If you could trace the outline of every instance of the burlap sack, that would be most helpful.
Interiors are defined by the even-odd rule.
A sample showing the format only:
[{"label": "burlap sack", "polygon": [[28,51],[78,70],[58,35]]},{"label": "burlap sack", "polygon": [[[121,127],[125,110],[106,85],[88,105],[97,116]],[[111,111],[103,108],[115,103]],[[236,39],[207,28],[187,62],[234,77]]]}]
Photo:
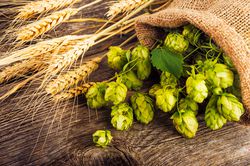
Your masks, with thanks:
[{"label": "burlap sack", "polygon": [[155,42],[155,39],[163,37],[163,32],[160,28],[164,27],[173,28],[181,26],[185,24],[190,23],[196,26],[210,36],[224,51],[232,60],[240,76],[241,86],[241,91],[244,105],[246,109],[246,114],[242,117],[242,122],[250,124],[250,0],[173,0],[173,2],[164,10],[154,14],[140,17],[136,23],[136,30],[138,38],[142,44],[147,46],[152,47]]}]

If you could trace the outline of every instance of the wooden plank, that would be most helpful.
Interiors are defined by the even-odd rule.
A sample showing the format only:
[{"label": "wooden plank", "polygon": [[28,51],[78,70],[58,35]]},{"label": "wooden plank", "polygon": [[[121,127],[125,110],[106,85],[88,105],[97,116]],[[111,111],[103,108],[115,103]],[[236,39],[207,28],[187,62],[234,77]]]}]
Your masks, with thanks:
[{"label": "wooden plank", "polygon": [[[250,128],[233,123],[229,123],[219,131],[212,131],[205,127],[202,112],[199,118],[199,131],[197,135],[194,139],[186,139],[181,137],[175,130],[170,119],[168,114],[158,111],[156,112],[153,122],[148,125],[143,125],[135,122],[132,128],[128,131],[123,132],[114,130],[110,123],[110,110],[106,108],[99,110],[90,110],[86,107],[84,98],[81,95],[76,101],[72,100],[56,105],[50,101],[43,91],[38,93],[34,99],[30,100],[31,95],[34,95],[38,82],[33,82],[33,84],[20,91],[3,102],[0,103],[0,165],[249,165],[250,157]],[[114,138],[111,146],[105,149],[103,149],[93,146],[91,134],[98,129],[110,129]],[[100,80],[109,78],[115,73],[107,67],[107,64],[105,59],[98,70],[90,78],[90,80]],[[74,24],[65,24],[56,30],[56,34],[52,32],[53,35],[61,36],[85,26],[90,25],[87,23],[78,23]],[[108,1],[105,1],[105,3],[84,11],[76,17],[81,15],[92,17],[103,16],[105,12]],[[90,54],[95,52],[99,52],[109,45],[119,43],[122,39],[118,37],[94,48]],[[11,87],[15,82],[1,86],[1,94]],[[145,92],[156,76],[152,76],[151,81],[145,83],[144,91]]]}]

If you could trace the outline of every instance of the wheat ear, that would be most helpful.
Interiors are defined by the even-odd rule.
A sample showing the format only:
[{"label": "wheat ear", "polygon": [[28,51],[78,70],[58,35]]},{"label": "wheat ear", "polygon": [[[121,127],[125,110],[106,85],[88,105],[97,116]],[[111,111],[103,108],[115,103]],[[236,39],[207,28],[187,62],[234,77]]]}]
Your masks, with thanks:
[{"label": "wheat ear", "polygon": [[45,66],[44,62],[38,59],[33,58],[33,59],[26,60],[18,63],[16,63],[12,66],[9,66],[3,69],[1,73],[0,71],[0,83],[6,82],[13,78],[16,78],[24,75],[32,71],[34,72],[38,71]]},{"label": "wheat ear", "polygon": [[71,99],[76,97],[82,94],[86,94],[89,88],[96,84],[95,82],[87,82],[89,83],[85,83],[82,85],[78,86],[74,88],[71,88],[60,93],[52,97],[56,101],[63,101]]},{"label": "wheat ear", "polygon": [[80,1],[81,0],[41,0],[39,1],[31,2],[25,5],[19,9],[19,13],[16,17],[16,19],[20,19],[25,20],[35,16],[36,14],[40,14],[45,13],[52,10],[59,9],[65,7],[66,7]]},{"label": "wheat ear", "polygon": [[84,81],[89,75],[99,67],[99,64],[102,58],[100,57],[96,57],[92,59],[83,63],[80,67],[75,70],[69,71],[67,73],[60,75],[55,79],[48,83],[47,87],[46,88],[47,93],[54,95],[73,86],[77,85],[80,81]]},{"label": "wheat ear", "polygon": [[95,44],[95,38],[91,37],[91,38],[86,39],[83,41],[78,43],[71,49],[67,52],[63,54],[54,55],[54,59],[53,57],[50,65],[48,68],[48,73],[53,75],[56,74],[62,70],[72,65],[80,56],[85,54],[88,49],[93,45]]},{"label": "wheat ear", "polygon": [[60,11],[58,11],[40,20],[27,25],[26,25],[19,30],[17,32],[17,40],[25,41],[29,41],[51,30],[61,23],[69,19],[69,17],[77,13],[77,10],[72,8],[68,8]]},{"label": "wheat ear", "polygon": [[134,9],[135,9],[147,2],[149,1],[147,0],[121,0],[113,4],[109,7],[109,10],[106,15],[109,17],[114,17],[119,14],[122,13],[127,13],[133,10]]},{"label": "wheat ear", "polygon": [[[69,36],[65,36],[48,40],[43,41],[29,46],[20,50],[15,51],[6,53],[6,54],[10,55],[2,59],[0,59],[0,66],[6,65],[19,61],[27,59],[49,53],[53,54],[52,53],[58,50],[62,50],[62,49],[66,51],[66,46],[68,49],[68,50],[74,46],[77,42],[81,41],[88,36],[83,35],[77,36],[79,35],[67,35]],[[63,51],[58,51],[61,52]]]}]

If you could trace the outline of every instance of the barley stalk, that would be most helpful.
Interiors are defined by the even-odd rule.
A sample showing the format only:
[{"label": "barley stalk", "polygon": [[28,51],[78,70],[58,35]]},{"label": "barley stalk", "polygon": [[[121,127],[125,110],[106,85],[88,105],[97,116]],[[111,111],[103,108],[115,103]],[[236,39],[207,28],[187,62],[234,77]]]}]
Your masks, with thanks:
[{"label": "barley stalk", "polygon": [[109,7],[109,10],[106,15],[109,17],[114,17],[119,14],[123,13],[127,13],[132,11],[133,10],[146,3],[147,2],[149,1],[147,0],[119,0],[119,1],[115,3]]},{"label": "barley stalk", "polygon": [[94,85],[96,84],[93,82],[89,82],[87,83],[86,83],[82,85],[72,88],[71,88],[60,93],[54,96],[53,95],[54,100],[59,101],[63,101],[71,99],[76,97],[82,94],[83,94],[87,93],[88,89]]},{"label": "barley stalk", "polygon": [[6,82],[12,79],[12,78],[16,78],[24,75],[32,71],[35,72],[40,70],[40,69],[44,67],[44,62],[38,59],[33,58],[33,59],[26,60],[18,63],[16,63],[12,66],[9,66],[3,69],[1,73],[0,71],[0,83]]},{"label": "barley stalk", "polygon": [[100,57],[96,57],[92,59],[83,63],[80,67],[75,70],[69,71],[67,73],[60,75],[55,79],[48,83],[47,87],[46,88],[47,93],[54,95],[73,86],[78,84],[80,81],[84,81],[91,73],[97,69],[102,58]]},{"label": "barley stalk", "polygon": [[29,41],[51,30],[61,23],[69,19],[69,17],[77,13],[77,9],[69,8],[62,10],[54,13],[36,22],[34,22],[23,27],[19,30],[17,32],[17,40],[25,41]]},{"label": "barley stalk", "polygon": [[59,9],[65,7],[66,7],[80,1],[81,0],[41,0],[39,1],[31,2],[25,5],[19,9],[19,14],[15,17],[18,19],[20,19],[25,20],[35,16],[36,14],[40,14],[45,13],[52,10]]}]

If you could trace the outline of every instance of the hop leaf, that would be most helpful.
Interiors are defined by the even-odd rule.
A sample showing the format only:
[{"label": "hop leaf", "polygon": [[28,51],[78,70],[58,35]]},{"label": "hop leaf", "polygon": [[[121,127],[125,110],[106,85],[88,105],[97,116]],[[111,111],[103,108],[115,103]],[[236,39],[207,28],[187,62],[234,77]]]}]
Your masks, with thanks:
[{"label": "hop leaf", "polygon": [[196,117],[193,111],[189,110],[181,110],[174,113],[171,118],[173,121],[173,123],[177,131],[185,137],[189,138],[193,138],[195,136],[198,129],[198,122]]},{"label": "hop leaf", "polygon": [[126,52],[127,51],[123,50],[119,47],[115,46],[111,46],[109,49],[109,52],[107,54],[108,59],[108,63],[109,67],[114,69],[117,70],[122,70],[123,66],[127,63]]},{"label": "hop leaf", "polygon": [[165,87],[162,87],[164,88],[158,90],[155,92],[156,98],[156,106],[160,109],[165,112],[170,112],[174,107],[177,101],[177,97],[176,99],[177,94],[176,89],[169,88]]},{"label": "hop leaf", "polygon": [[127,88],[123,83],[117,82],[109,82],[107,85],[107,87],[106,92],[104,97],[105,101],[110,102],[111,102],[115,105],[116,105],[124,101],[126,97],[127,93]]},{"label": "hop leaf", "polygon": [[155,98],[156,97],[156,93],[155,95],[156,91],[157,91],[163,87],[159,84],[155,84],[150,88],[149,93],[150,96]]},{"label": "hop leaf", "polygon": [[178,78],[182,75],[183,69],[183,65],[182,67],[183,61],[183,57],[180,55],[172,51],[171,51],[166,47],[159,47],[161,48],[156,48],[151,52],[152,56],[151,58],[152,64],[153,66],[162,71],[166,71],[172,74],[177,78]]},{"label": "hop leaf", "polygon": [[233,68],[234,68],[234,65],[232,61],[229,56],[228,56],[224,54],[223,53],[223,58],[224,62],[228,67]]},{"label": "hop leaf", "polygon": [[191,99],[198,103],[201,103],[207,98],[208,94],[208,90],[206,86],[205,79],[205,77],[201,74],[194,75],[194,74],[188,78],[186,82],[186,89],[187,93]]},{"label": "hop leaf", "polygon": [[110,144],[113,137],[111,136],[111,132],[108,130],[98,130],[92,135],[93,139],[93,142],[97,145],[95,146],[105,147],[109,145]]},{"label": "hop leaf", "polygon": [[178,33],[169,33],[166,38],[164,44],[165,42],[165,46],[169,48],[171,50],[181,54],[185,52],[188,48],[189,47],[189,43],[184,37],[184,36]]},{"label": "hop leaf", "polygon": [[[211,65],[209,66],[205,73],[206,73],[206,76],[209,83],[214,87],[227,88],[233,85],[234,77],[234,75],[232,71],[228,69],[228,67],[226,65],[217,63],[213,65]],[[205,65],[210,63],[205,62]],[[210,61],[209,59],[208,61]]]},{"label": "hop leaf", "polygon": [[132,56],[131,60],[134,61],[136,72],[137,70],[137,75],[140,80],[144,80],[148,78],[151,72],[151,71],[150,53],[147,47],[140,45],[138,46],[132,50]]},{"label": "hop leaf", "polygon": [[164,72],[162,72],[160,78],[160,82],[161,86],[168,85],[168,86],[172,86],[173,88],[177,86],[177,78],[173,75],[170,73],[166,71]]},{"label": "hop leaf", "polygon": [[199,108],[197,103],[188,97],[185,98],[180,100],[179,105],[179,109],[182,110],[182,109],[185,110],[189,110],[193,111],[196,116],[198,112],[198,108]]},{"label": "hop leaf", "polygon": [[222,128],[225,123],[226,125],[227,120],[228,119],[226,119],[218,112],[217,108],[217,104],[218,96],[214,95],[210,98],[210,99],[208,104],[206,108],[205,114],[205,118],[206,126],[213,130],[216,130]]},{"label": "hop leaf", "polygon": [[133,109],[137,120],[142,123],[147,124],[153,120],[154,114],[154,108],[152,100],[149,96],[146,95],[141,93],[135,93],[131,98],[132,107]]},{"label": "hop leaf", "polygon": [[95,109],[101,108],[102,107],[106,105],[107,103],[104,98],[105,92],[107,87],[106,83],[98,83],[94,85],[88,90],[88,92],[86,94],[87,104],[90,108]]},{"label": "hop leaf", "polygon": [[243,115],[245,111],[243,105],[234,95],[226,93],[224,93],[220,96],[219,97],[217,103],[217,108],[220,114],[221,114],[229,121],[239,121],[241,116]]},{"label": "hop leaf", "polygon": [[128,73],[122,75],[118,78],[118,82],[120,82],[126,85],[126,87],[130,90],[138,90],[143,86],[143,82],[137,78],[136,74],[132,71],[131,71],[127,72]]},{"label": "hop leaf", "polygon": [[113,106],[111,109],[112,109],[111,114],[112,119],[111,120],[111,124],[114,125],[112,126],[118,130],[126,130],[130,127],[132,126],[133,120],[133,109],[126,103],[121,103],[121,104]]}]

